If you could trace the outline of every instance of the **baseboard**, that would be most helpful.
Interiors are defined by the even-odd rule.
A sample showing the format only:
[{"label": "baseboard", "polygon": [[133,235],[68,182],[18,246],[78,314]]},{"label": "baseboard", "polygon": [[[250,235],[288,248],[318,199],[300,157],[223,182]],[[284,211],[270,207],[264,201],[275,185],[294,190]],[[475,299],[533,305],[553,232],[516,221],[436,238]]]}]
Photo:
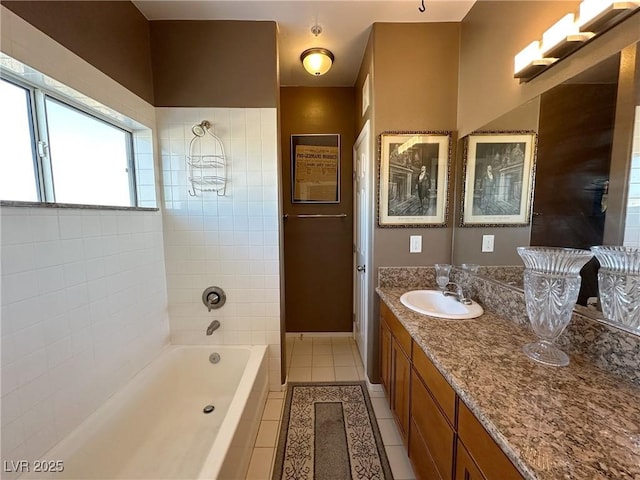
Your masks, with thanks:
[{"label": "baseboard", "polygon": [[302,336],[303,338],[324,337],[353,337],[353,332],[287,332],[285,337],[295,337],[299,338]]}]

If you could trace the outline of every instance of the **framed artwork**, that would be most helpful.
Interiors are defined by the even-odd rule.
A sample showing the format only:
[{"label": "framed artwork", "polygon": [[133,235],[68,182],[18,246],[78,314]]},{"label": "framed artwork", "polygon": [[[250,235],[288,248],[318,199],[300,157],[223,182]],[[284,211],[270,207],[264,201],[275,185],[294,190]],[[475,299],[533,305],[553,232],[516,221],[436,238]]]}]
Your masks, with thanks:
[{"label": "framed artwork", "polygon": [[508,132],[476,132],[467,136],[464,143],[464,169],[463,200],[461,204],[460,226],[524,226],[529,224],[532,200],[536,144],[536,133],[528,131],[512,131]]},{"label": "framed artwork", "polygon": [[378,225],[382,227],[446,227],[448,208],[448,191],[452,145],[452,132],[384,132],[379,137],[379,178]]},{"label": "framed artwork", "polygon": [[340,203],[340,134],[310,134],[308,135],[291,135],[291,157],[292,203]]}]

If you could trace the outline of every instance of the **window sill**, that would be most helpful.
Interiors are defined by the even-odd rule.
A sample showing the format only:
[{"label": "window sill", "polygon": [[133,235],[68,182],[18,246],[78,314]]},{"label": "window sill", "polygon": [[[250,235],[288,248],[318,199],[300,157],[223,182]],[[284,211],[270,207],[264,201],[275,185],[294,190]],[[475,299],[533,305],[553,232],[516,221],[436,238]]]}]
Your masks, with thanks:
[{"label": "window sill", "polygon": [[155,207],[132,207],[118,206],[96,205],[73,204],[61,203],[37,202],[14,201],[4,200],[0,200],[0,207],[25,207],[48,208],[80,209],[93,210],[105,210],[128,211],[139,211],[152,212],[159,211],[159,208]]}]

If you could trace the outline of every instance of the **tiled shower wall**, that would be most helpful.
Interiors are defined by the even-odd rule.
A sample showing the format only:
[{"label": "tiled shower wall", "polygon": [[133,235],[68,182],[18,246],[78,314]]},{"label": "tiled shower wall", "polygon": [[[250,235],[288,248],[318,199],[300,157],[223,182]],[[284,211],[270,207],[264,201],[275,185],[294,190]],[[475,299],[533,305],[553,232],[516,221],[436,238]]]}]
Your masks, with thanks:
[{"label": "tiled shower wall", "polygon": [[66,435],[161,351],[169,340],[162,235],[162,218],[160,212],[49,208],[43,207],[1,207],[0,211],[1,257],[2,273],[1,277],[2,459],[36,459]]},{"label": "tiled shower wall", "polygon": [[[280,389],[280,305],[278,180],[277,169],[277,116],[275,108],[252,109],[248,108],[160,108],[156,111],[163,184],[165,257],[172,343],[269,345],[271,389]],[[193,137],[192,127],[204,120],[210,121],[213,132],[221,139],[225,151],[227,166],[227,187],[224,197],[212,192],[198,192],[196,196],[189,195],[185,156]],[[219,286],[226,292],[227,300],[223,308],[209,312],[200,297],[207,286]],[[221,321],[221,327],[210,336],[204,332],[213,319]]]},{"label": "tiled shower wall", "polygon": [[627,207],[627,214],[625,226],[625,234],[624,245],[632,247],[640,248],[640,105],[636,110],[633,138],[632,159],[629,188],[629,197]]}]

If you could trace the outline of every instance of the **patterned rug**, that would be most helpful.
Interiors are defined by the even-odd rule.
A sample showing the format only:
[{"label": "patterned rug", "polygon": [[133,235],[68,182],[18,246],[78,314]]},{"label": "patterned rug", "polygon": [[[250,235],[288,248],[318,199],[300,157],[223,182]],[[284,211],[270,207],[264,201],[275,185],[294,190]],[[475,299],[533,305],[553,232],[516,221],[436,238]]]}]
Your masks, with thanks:
[{"label": "patterned rug", "polygon": [[339,382],[317,383],[289,383],[287,393],[272,480],[393,480],[365,382]]}]

